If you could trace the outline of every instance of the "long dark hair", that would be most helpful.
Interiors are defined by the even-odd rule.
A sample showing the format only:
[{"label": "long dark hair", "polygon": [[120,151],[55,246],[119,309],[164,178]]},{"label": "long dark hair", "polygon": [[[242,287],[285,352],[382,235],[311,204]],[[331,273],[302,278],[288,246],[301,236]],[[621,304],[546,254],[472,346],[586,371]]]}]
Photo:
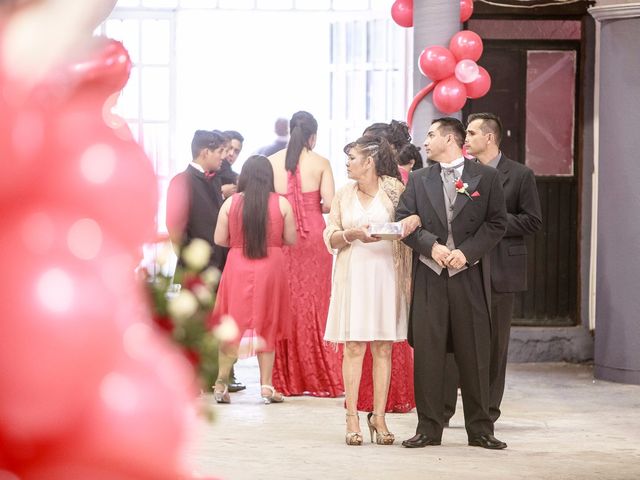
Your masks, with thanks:
[{"label": "long dark hair", "polygon": [[267,257],[267,223],[269,199],[270,193],[275,191],[273,169],[268,159],[262,155],[253,155],[246,160],[241,170],[238,181],[237,192],[243,192],[242,219],[244,239],[243,252],[245,257],[255,259]]},{"label": "long dark hair", "polygon": [[301,153],[304,148],[311,148],[309,141],[311,136],[317,133],[318,124],[314,117],[309,113],[305,111],[299,111],[292,116],[289,127],[290,135],[285,158],[285,169],[291,173],[295,173]]},{"label": "long dark hair", "polygon": [[389,143],[384,137],[371,135],[365,135],[346,145],[343,150],[347,154],[353,148],[373,157],[377,176],[388,176],[396,178],[401,181],[401,176],[395,158],[394,152]]}]

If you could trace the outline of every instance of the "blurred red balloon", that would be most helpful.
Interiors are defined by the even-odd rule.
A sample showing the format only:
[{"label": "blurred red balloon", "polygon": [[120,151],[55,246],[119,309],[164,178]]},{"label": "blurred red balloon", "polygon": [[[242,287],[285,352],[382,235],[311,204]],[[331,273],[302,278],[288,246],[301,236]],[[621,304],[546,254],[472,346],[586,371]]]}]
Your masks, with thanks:
[{"label": "blurred red balloon", "polygon": [[[62,458],[44,462],[35,462],[31,465],[20,471],[20,480],[61,480],[80,479],[103,480],[155,480],[159,477],[152,475],[143,476],[138,473],[131,473],[121,472],[111,466],[101,466],[98,464],[85,464]],[[169,480],[170,476],[165,476],[162,480]]]},{"label": "blurred red balloon", "polygon": [[459,32],[458,32],[452,37],[449,45],[449,49],[458,61],[465,59],[476,61],[481,57],[483,50],[483,45],[482,40],[479,35],[472,31],[468,30],[464,30]]},{"label": "blurred red balloon", "polygon": [[190,404],[195,395],[195,385],[192,370],[182,355],[167,345],[149,325],[140,324],[131,326],[125,334],[125,347],[127,353],[103,380],[92,404],[87,411],[78,429],[70,433],[68,438],[61,440],[59,450],[53,455],[94,464],[105,464],[119,470],[162,478],[169,472],[174,472],[173,479],[183,466],[182,447],[191,432],[188,428],[195,415]]},{"label": "blurred red balloon", "polygon": [[487,70],[480,66],[479,67],[478,77],[472,82],[466,85],[467,93],[467,97],[472,99],[476,99],[481,97],[485,95],[489,90],[491,86],[491,79],[490,75]]},{"label": "blurred red balloon", "polygon": [[409,28],[413,26],[413,0],[396,0],[391,9],[391,15],[393,20],[400,26]]},{"label": "blurred red balloon", "polygon": [[453,75],[456,64],[456,61],[453,55],[447,48],[440,46],[431,46],[424,49],[420,55],[419,60],[419,67],[422,74],[434,80],[440,80]]},{"label": "blurred red balloon", "polygon": [[121,42],[103,37],[96,37],[92,40],[96,43],[91,58],[82,59],[68,66],[69,76],[73,83],[81,84],[102,90],[108,94],[122,90],[126,84],[130,75],[131,63],[128,53]]},{"label": "blurred red balloon", "polygon": [[471,17],[473,13],[473,0],[460,0],[460,22],[463,23],[467,21]]},{"label": "blurred red balloon", "polygon": [[4,219],[0,231],[0,261],[7,273],[0,282],[0,301],[4,309],[3,338],[7,339],[0,350],[0,430],[5,437],[19,443],[24,441],[39,442],[61,433],[75,423],[84,406],[121,350],[121,331],[116,321],[120,300],[128,291],[131,283],[125,282],[134,266],[133,257],[119,255],[120,247],[109,248],[97,222],[43,207],[29,212],[13,211],[20,221]]},{"label": "blurred red balloon", "polygon": [[460,110],[464,105],[466,101],[467,95],[466,89],[464,84],[460,82],[454,77],[450,77],[439,82],[436,86],[433,92],[433,103],[436,108],[443,113],[447,114],[451,114]]}]

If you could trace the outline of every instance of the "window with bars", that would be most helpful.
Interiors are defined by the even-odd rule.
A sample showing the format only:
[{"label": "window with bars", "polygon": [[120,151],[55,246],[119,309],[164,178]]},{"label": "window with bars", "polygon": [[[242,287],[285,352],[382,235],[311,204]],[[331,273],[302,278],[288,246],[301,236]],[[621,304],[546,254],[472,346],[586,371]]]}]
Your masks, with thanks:
[{"label": "window with bars", "polygon": [[[301,109],[310,110],[318,120],[320,128],[317,150],[332,161],[338,185],[345,181],[343,144],[357,138],[368,123],[403,118],[407,95],[405,64],[407,33],[390,20],[388,1],[382,0],[120,0],[111,16],[98,31],[123,42],[131,55],[133,67],[130,79],[120,98],[115,111],[127,121],[134,135],[150,157],[157,173],[160,198],[157,221],[158,231],[165,232],[166,191],[170,179],[185,167],[190,159],[189,146],[193,132],[197,128],[238,129],[246,138],[244,151],[234,168],[239,169],[244,159],[261,145],[271,141],[273,119]],[[283,43],[287,49],[281,53],[273,47]],[[292,61],[298,55],[310,57]],[[302,40],[291,44],[292,37]]]}]

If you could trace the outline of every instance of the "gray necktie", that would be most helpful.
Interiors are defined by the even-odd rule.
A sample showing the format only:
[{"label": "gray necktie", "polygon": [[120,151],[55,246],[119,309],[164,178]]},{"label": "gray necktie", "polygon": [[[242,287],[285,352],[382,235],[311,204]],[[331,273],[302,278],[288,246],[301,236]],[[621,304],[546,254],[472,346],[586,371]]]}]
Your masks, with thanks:
[{"label": "gray necktie", "polygon": [[443,168],[444,188],[451,205],[455,202],[456,196],[455,182],[456,180],[456,172],[455,168]]}]

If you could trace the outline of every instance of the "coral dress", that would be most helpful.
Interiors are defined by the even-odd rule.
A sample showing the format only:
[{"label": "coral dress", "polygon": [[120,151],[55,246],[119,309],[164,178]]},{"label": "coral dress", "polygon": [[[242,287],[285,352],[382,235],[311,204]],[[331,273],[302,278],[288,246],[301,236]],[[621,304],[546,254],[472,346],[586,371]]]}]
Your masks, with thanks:
[{"label": "coral dress", "polygon": [[282,340],[277,343],[273,378],[274,387],[288,396],[305,394],[324,397],[335,397],[344,394],[341,369],[342,361],[342,353],[323,341],[331,289],[332,256],[328,253],[324,245],[322,235],[325,225],[321,209],[321,197],[319,191],[302,193],[299,166],[295,175],[289,173],[287,198],[293,207],[298,237],[295,245],[283,248],[286,259],[286,273],[288,277],[291,293],[291,322],[288,338]]},{"label": "coral dress", "polygon": [[241,353],[248,354],[261,351],[269,352],[275,350],[276,341],[282,334],[282,328],[289,323],[290,307],[290,292],[285,270],[285,257],[283,251],[283,238],[284,221],[279,205],[279,194],[272,193],[269,198],[267,232],[267,256],[259,259],[247,259],[243,253],[243,242],[242,215],[243,195],[233,194],[229,215],[230,248],[225,268],[221,278],[216,300],[216,312],[221,315],[230,314],[238,325],[240,331],[238,341],[243,336],[243,345],[250,346],[246,350],[241,347]]}]

